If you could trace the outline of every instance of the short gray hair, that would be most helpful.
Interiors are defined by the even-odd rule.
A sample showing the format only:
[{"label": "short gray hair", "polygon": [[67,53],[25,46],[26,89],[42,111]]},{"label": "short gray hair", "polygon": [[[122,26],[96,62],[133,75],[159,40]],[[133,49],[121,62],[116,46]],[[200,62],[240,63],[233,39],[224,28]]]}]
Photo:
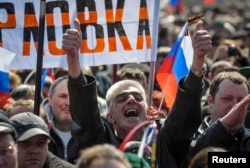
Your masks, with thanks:
[{"label": "short gray hair", "polygon": [[58,84],[65,80],[68,80],[68,75],[63,75],[65,76],[62,76],[58,78],[51,84],[49,92],[51,98],[54,94],[55,92],[55,88],[59,85]]},{"label": "short gray hair", "polygon": [[145,101],[146,104],[146,98],[145,91],[142,85],[138,82],[134,80],[124,79],[126,80],[122,80],[117,82],[110,87],[107,92],[106,97],[107,107],[110,112],[112,104],[112,103],[114,99],[120,91],[132,86],[133,87],[137,88]]}]

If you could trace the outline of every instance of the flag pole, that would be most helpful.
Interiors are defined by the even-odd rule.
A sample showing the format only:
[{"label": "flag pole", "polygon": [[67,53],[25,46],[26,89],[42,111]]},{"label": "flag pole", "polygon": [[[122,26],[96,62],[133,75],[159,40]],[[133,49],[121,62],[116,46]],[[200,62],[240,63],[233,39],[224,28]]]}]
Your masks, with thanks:
[{"label": "flag pole", "polygon": [[40,111],[41,93],[41,81],[43,65],[43,56],[44,38],[45,21],[46,5],[46,0],[41,0],[40,3],[40,13],[39,17],[38,38],[38,45],[37,60],[36,69],[35,94],[34,110],[34,114],[39,115]]},{"label": "flag pole", "polygon": [[150,68],[149,77],[147,98],[147,103],[149,107],[151,105],[152,97],[153,88],[154,84],[155,76],[155,64],[157,52],[157,48],[158,42],[157,43],[158,37],[158,30],[159,22],[160,4],[160,0],[155,0],[154,16],[153,22],[152,42],[156,42],[152,44],[151,57]]}]

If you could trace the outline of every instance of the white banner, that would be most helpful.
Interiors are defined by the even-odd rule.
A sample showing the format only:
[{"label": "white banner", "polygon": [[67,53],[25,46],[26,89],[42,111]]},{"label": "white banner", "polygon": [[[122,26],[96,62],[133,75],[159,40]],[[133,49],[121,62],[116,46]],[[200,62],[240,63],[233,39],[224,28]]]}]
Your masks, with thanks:
[{"label": "white banner", "polygon": [[[159,4],[161,0],[46,0],[46,14],[45,19],[43,68],[66,67],[67,65],[65,53],[62,49],[62,36],[66,29],[73,28],[73,21],[76,17],[80,20],[83,37],[80,52],[81,66],[90,65],[117,64],[133,62],[137,63],[142,62],[154,61],[156,53],[157,41]],[[40,8],[40,0],[0,0],[0,46],[17,54],[11,64],[11,69],[28,69],[35,68],[37,60],[38,31]]]}]

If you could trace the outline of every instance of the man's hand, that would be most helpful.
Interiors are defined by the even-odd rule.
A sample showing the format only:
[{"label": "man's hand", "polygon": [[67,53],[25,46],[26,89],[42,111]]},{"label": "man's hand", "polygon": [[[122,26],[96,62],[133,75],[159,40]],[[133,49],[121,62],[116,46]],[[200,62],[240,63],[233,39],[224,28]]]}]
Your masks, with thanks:
[{"label": "man's hand", "polygon": [[232,134],[236,133],[237,132],[243,127],[245,119],[247,113],[247,109],[248,105],[250,102],[250,94],[248,95],[238,103],[233,106],[229,113],[227,113],[224,117],[220,119],[224,127]]},{"label": "man's hand", "polygon": [[161,111],[157,111],[154,107],[150,106],[149,106],[147,110],[147,120],[152,120],[161,119],[165,119],[167,117],[166,113],[165,113]]},{"label": "man's hand", "polygon": [[82,37],[82,33],[80,27],[80,23],[78,19],[75,19],[74,21],[74,25],[75,29],[69,29],[64,33],[62,43],[62,47],[66,53],[67,55],[67,59],[69,71],[69,75],[74,78],[78,77],[80,73],[81,69],[79,61],[79,50],[81,46]]},{"label": "man's hand", "polygon": [[195,31],[193,32],[192,39],[192,43],[194,51],[193,66],[196,70],[201,71],[203,67],[203,65],[205,61],[205,57],[208,52],[212,49],[212,44],[211,37],[207,30],[204,30],[203,27],[203,20],[202,22],[201,20],[197,22]]},{"label": "man's hand", "polygon": [[74,22],[75,29],[67,29],[65,33],[63,35],[62,47],[66,53],[67,55],[72,57],[77,56],[81,45],[82,35],[80,28],[80,24],[78,19],[75,19]]}]

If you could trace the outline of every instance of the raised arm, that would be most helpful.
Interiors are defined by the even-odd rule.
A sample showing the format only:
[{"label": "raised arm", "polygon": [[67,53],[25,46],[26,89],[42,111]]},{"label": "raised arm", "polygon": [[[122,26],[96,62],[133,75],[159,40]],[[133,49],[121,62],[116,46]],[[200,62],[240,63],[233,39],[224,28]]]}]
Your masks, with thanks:
[{"label": "raised arm", "polygon": [[207,30],[203,29],[203,22],[201,21],[199,21],[196,26],[196,28],[192,36],[192,43],[194,51],[194,55],[192,64],[193,68],[197,70],[197,71],[201,71],[205,62],[205,58],[208,52],[211,50],[212,46],[211,37]]},{"label": "raised arm", "polygon": [[211,37],[207,30],[204,30],[203,27],[203,22],[201,21],[199,21],[196,26],[196,28],[192,36],[192,44],[194,52],[194,54],[191,69],[191,73],[186,77],[184,81],[184,89],[190,90],[199,89],[201,86],[201,81],[197,83],[196,81],[194,84],[193,78],[190,79],[190,75],[192,78],[192,74],[201,79],[202,79],[203,75],[202,74],[204,64],[207,53],[211,50],[212,46]]},{"label": "raised arm", "polygon": [[242,150],[247,150],[246,147],[249,146],[249,140],[245,140],[245,142],[244,143],[240,142],[238,138],[237,133],[241,134],[243,130],[242,129],[244,126],[244,122],[246,115],[247,111],[246,109],[248,105],[250,102],[250,95],[248,95],[238,103],[234,105],[231,109],[225,116],[211,124],[197,139],[195,145],[191,148],[189,152],[190,156],[194,156],[197,152],[204,148],[209,146],[220,147],[231,150],[237,150],[236,146],[240,143],[242,147]]},{"label": "raised arm", "polygon": [[79,58],[79,51],[81,46],[82,36],[79,20],[75,18],[74,23],[74,29],[67,29],[63,36],[62,46],[67,55],[68,71],[69,76],[68,85],[69,94],[70,102],[70,110],[72,118],[78,125],[80,127],[76,130],[72,130],[72,134],[78,143],[80,149],[82,149],[95,144],[106,142],[106,134],[104,126],[102,122],[98,106],[97,97],[96,81],[95,77],[91,76],[85,75],[81,72],[81,68]]},{"label": "raised arm", "polygon": [[[192,42],[194,51],[194,55],[192,65],[193,67],[188,76],[180,81],[178,90],[174,104],[169,116],[165,122],[159,134],[158,141],[158,167],[179,167],[184,160],[190,144],[192,136],[197,129],[201,121],[201,111],[200,106],[202,86],[202,69],[205,61],[205,57],[212,47],[211,41],[211,37],[206,30],[202,28],[204,22],[200,21],[196,24],[196,28],[192,36]],[[164,156],[169,155],[169,158]]]},{"label": "raised arm", "polygon": [[78,19],[75,19],[74,22],[75,29],[67,29],[63,36],[62,47],[66,53],[67,57],[68,67],[69,71],[69,75],[73,78],[77,78],[80,74],[81,70],[79,59],[79,51],[81,44],[82,37],[82,33],[80,29],[80,24]]}]

